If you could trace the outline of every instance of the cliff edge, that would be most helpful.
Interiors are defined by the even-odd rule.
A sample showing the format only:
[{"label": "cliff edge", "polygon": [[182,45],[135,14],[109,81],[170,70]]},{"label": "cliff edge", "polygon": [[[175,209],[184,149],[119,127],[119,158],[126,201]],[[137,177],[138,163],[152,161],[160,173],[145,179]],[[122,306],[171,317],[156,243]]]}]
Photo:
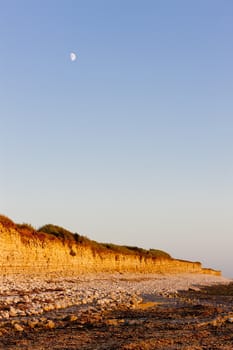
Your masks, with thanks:
[{"label": "cliff edge", "polygon": [[0,274],[16,274],[20,273],[29,274],[44,274],[54,272],[69,275],[93,272],[130,272],[153,273],[197,273],[217,275],[221,275],[221,272],[216,270],[203,268],[200,262],[193,262],[174,259],[169,254],[159,250],[147,250],[140,248],[98,243],[78,234],[74,234],[60,227],[53,225],[47,225],[37,230],[26,224],[16,224],[11,220],[4,216],[0,215],[0,245],[1,249],[0,262]]}]

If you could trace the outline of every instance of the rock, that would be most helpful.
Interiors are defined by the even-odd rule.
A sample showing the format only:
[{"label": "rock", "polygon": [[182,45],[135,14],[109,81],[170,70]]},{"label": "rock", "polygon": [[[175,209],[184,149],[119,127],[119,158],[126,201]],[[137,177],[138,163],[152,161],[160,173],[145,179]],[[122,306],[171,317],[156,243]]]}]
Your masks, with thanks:
[{"label": "rock", "polygon": [[5,335],[9,332],[4,328],[1,328],[0,331],[0,337]]},{"label": "rock", "polygon": [[34,329],[38,324],[39,323],[38,320],[29,320],[28,323],[27,323],[30,328]]},{"label": "rock", "polygon": [[68,315],[63,318],[63,321],[68,321],[73,322],[77,320],[79,318],[75,315],[71,314],[72,315]]},{"label": "rock", "polygon": [[117,319],[108,319],[110,320],[106,320],[106,324],[112,326],[118,326],[119,323]]},{"label": "rock", "polygon": [[55,327],[55,323],[51,320],[48,320],[46,324],[45,325],[46,328],[51,329]]},{"label": "rock", "polygon": [[30,299],[28,295],[24,295],[23,300],[27,303],[31,302],[30,301]]},{"label": "rock", "polygon": [[2,313],[2,318],[5,319],[9,319],[9,312],[7,311],[3,312]]},{"label": "rock", "polygon": [[75,315],[70,315],[70,321],[73,322],[77,320],[79,318]]},{"label": "rock", "polygon": [[54,309],[54,305],[50,304],[46,304],[48,305],[44,305],[43,309],[45,312],[50,311]]},{"label": "rock", "polygon": [[199,292],[200,290],[201,289],[195,286],[191,286],[190,288],[189,286],[189,291],[194,291]]},{"label": "rock", "polygon": [[17,310],[15,308],[11,307],[10,306],[9,315],[10,317],[14,317],[17,316]]},{"label": "rock", "polygon": [[24,331],[24,329],[20,324],[16,323],[14,325],[15,330],[20,332]]}]

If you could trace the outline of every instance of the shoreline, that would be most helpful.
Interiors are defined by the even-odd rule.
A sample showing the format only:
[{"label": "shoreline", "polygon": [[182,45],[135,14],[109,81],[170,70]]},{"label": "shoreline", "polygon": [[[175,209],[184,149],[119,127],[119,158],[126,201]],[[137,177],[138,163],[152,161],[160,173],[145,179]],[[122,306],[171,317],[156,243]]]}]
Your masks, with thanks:
[{"label": "shoreline", "polygon": [[233,281],[229,279],[219,276],[207,275],[190,273],[186,274],[158,274],[124,273],[97,273],[95,274],[84,274],[76,276],[69,276],[65,277],[58,274],[49,274],[45,277],[24,275],[14,276],[0,276],[0,320],[4,320],[16,316],[20,317],[34,315],[41,315],[51,310],[62,309],[72,306],[90,305],[91,306],[101,304],[110,306],[114,304],[127,303],[129,299],[142,300],[144,295],[159,296],[167,297],[189,289],[198,290],[201,286],[205,286],[219,284],[227,284]]},{"label": "shoreline", "polygon": [[[201,308],[210,308],[214,310],[221,307],[221,315],[231,319],[230,309],[213,300],[198,299],[198,295],[202,293],[203,288],[217,288],[221,288],[233,285],[233,280],[218,276],[195,274],[179,274],[175,275],[161,274],[153,274],[99,273],[95,274],[80,275],[75,277],[54,275],[43,278],[35,276],[20,276],[16,280],[15,276],[0,276],[0,349],[27,349],[31,347],[39,350],[46,349],[46,339],[55,333],[56,337],[49,347],[53,349],[64,349],[69,347],[57,347],[55,339],[62,339],[67,343],[69,331],[73,334],[72,328],[76,329],[78,333],[70,349],[80,348],[85,349],[109,349],[102,343],[97,347],[79,346],[88,337],[83,331],[93,332],[93,336],[100,331],[105,331],[106,342],[110,341],[115,331],[129,328],[138,327],[143,331],[144,325],[149,325],[152,330],[154,326],[154,316],[160,319],[160,315],[165,315],[164,322],[161,327],[166,328],[173,318],[173,324],[179,327],[179,319],[177,319],[179,312],[188,308],[195,313],[195,305],[201,305]],[[36,340],[39,336],[42,346],[36,345]],[[149,346],[140,349],[157,349]],[[137,349],[135,337],[133,349]],[[131,349],[120,347],[118,349]],[[25,347],[20,342],[25,342]],[[202,322],[197,320],[197,324]]]}]

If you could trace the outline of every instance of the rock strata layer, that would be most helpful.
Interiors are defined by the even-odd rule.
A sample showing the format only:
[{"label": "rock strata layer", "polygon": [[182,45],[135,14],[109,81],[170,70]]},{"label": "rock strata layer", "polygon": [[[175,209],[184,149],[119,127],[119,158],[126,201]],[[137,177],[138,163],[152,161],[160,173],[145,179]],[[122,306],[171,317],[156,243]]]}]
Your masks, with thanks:
[{"label": "rock strata layer", "polygon": [[108,272],[133,273],[131,272],[152,273],[196,273],[216,275],[221,275],[222,272],[203,268],[200,262],[194,262],[165,258],[160,258],[141,256],[138,254],[131,254],[129,255],[108,250],[102,251],[87,245],[82,245],[73,241],[63,241],[57,237],[41,238],[39,231],[30,236],[23,235],[13,227],[6,227],[0,223],[0,245],[1,249],[0,262],[0,274],[37,274],[41,275],[49,273],[59,273],[65,275],[73,275],[85,273]]}]

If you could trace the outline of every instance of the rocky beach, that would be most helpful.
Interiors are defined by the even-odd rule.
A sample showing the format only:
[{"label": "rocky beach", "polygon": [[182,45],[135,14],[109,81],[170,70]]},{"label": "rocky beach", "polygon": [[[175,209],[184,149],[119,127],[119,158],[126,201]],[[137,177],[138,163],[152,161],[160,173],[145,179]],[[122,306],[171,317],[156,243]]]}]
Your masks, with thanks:
[{"label": "rocky beach", "polygon": [[232,349],[233,339],[233,288],[232,281],[223,277],[200,274],[158,274],[99,273],[65,277],[58,274],[49,274],[43,277],[23,275],[0,276],[0,349],[110,349],[190,349]]},{"label": "rocky beach", "polygon": [[118,350],[141,350],[160,349],[173,350],[222,349],[229,350],[233,348],[233,281],[221,276],[221,271],[202,267],[202,263],[183,260],[177,260],[164,251],[96,242],[58,226],[48,224],[37,230],[27,224],[17,224],[7,217],[0,215],[0,243],[1,247],[0,264],[0,350],[27,349],[43,350],[50,349],[69,350],[73,349]]}]

